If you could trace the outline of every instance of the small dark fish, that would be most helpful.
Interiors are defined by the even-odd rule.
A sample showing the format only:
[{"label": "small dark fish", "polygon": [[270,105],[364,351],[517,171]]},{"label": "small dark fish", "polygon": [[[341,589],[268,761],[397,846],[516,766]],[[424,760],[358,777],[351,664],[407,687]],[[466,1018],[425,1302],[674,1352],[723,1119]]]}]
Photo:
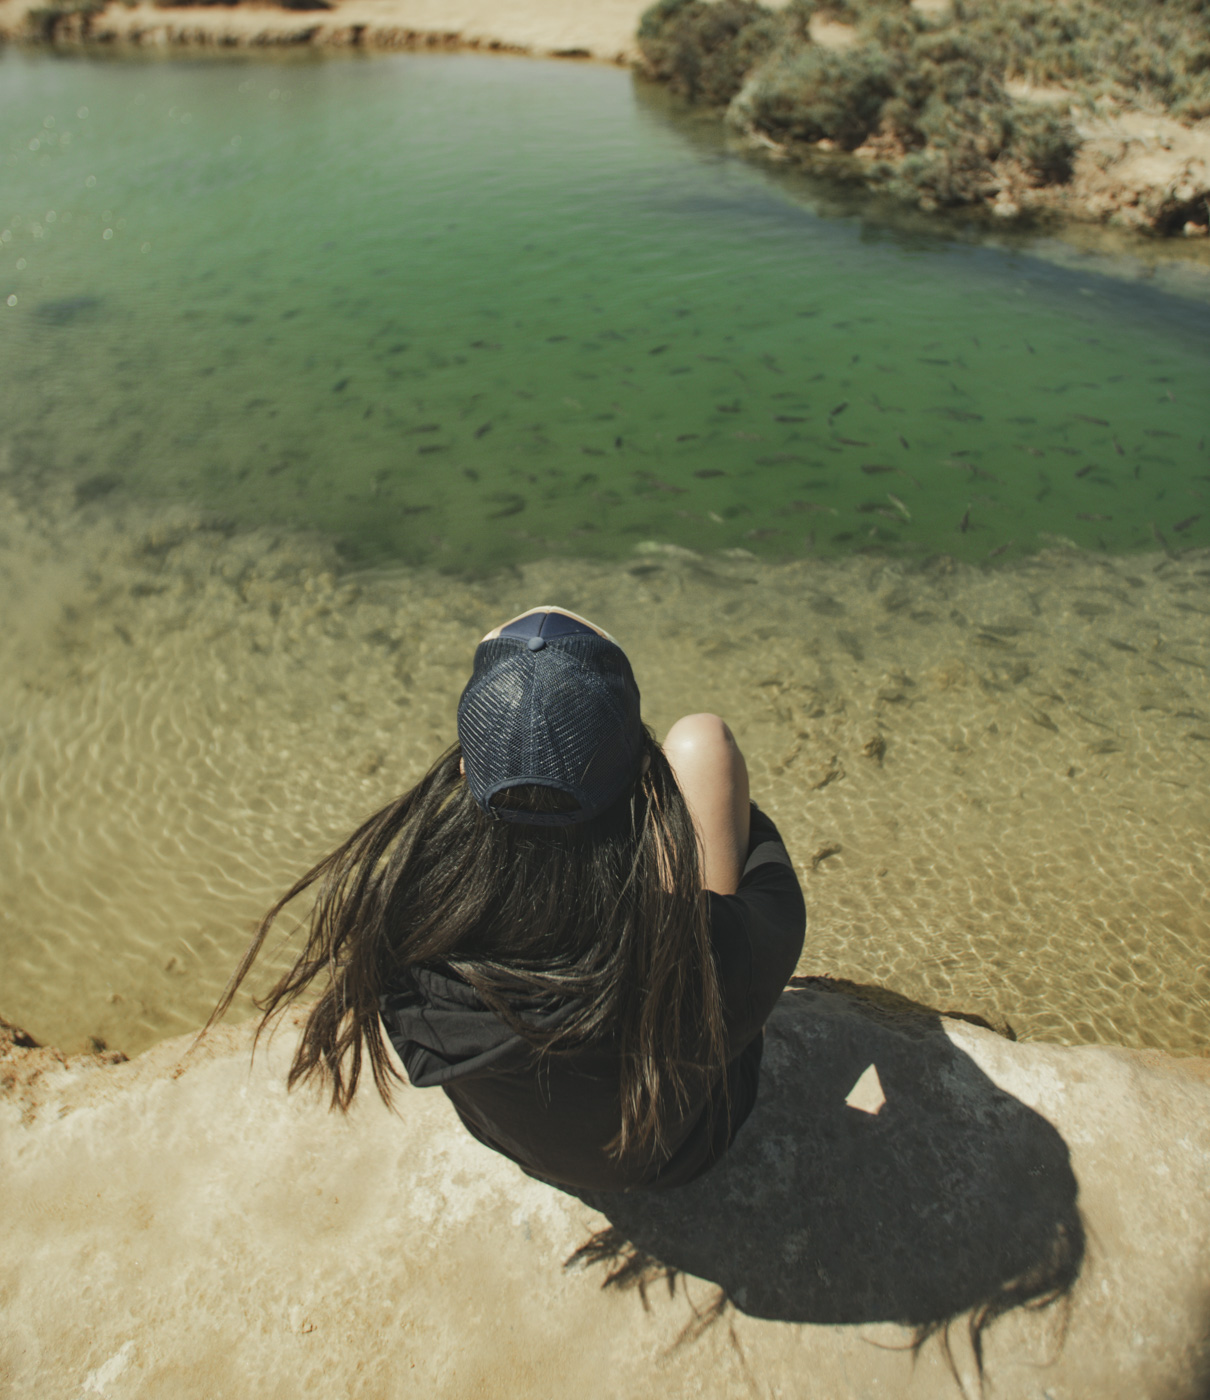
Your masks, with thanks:
[{"label": "small dark fish", "polygon": [[440,425],[436,423],[418,425],[407,431],[412,434],[435,432],[440,430]]},{"label": "small dark fish", "polygon": [[910,450],[910,445],[904,436],[901,434],[897,436],[902,447],[906,450]]},{"label": "small dark fish", "polygon": [[400,343],[391,346],[388,351],[388,354],[393,355],[405,352],[409,349],[409,345],[405,343]]},{"label": "small dark fish", "polygon": [[1043,450],[1033,447],[1025,447],[1026,452],[1035,457],[1042,458],[1046,455]]},{"label": "small dark fish", "polygon": [[1076,513],[1076,519],[1096,523],[1102,523],[1112,521],[1113,517],[1107,515],[1094,513]]},{"label": "small dark fish", "polygon": [[947,407],[945,411],[948,416],[957,421],[964,422],[979,422],[983,421],[983,415],[967,411],[959,410]]},{"label": "small dark fish", "polygon": [[547,343],[556,343],[566,341],[569,337],[565,335],[555,335],[547,338]]},{"label": "small dark fish", "polygon": [[1180,435],[1170,431],[1157,429],[1143,429],[1144,435],[1155,437],[1175,438]]},{"label": "small dark fish", "polygon": [[121,477],[110,474],[101,474],[87,479],[77,484],[75,488],[75,497],[78,504],[84,504],[100,499],[123,484]]},{"label": "small dark fish", "polygon": [[366,408],[363,414],[363,420],[368,419],[372,416],[374,410],[372,405]]},{"label": "small dark fish", "polygon": [[1125,453],[1123,448],[1115,437],[1112,439],[1114,448],[1117,454],[1124,457]]},{"label": "small dark fish", "polygon": [[1184,519],[1178,523],[1173,525],[1174,532],[1182,532],[1201,519],[1201,515],[1197,514]]},{"label": "small dark fish", "polygon": [[474,468],[463,468],[463,474],[465,478],[473,482],[477,482],[480,478],[479,474]]},{"label": "small dark fish", "polygon": [[514,515],[522,511],[526,505],[525,499],[519,495],[507,494],[495,496],[491,499],[501,502],[501,508],[488,514],[488,519],[499,519]]},{"label": "small dark fish", "polygon": [[1165,537],[1155,524],[1151,523],[1151,531],[1155,540],[1165,552],[1169,552],[1169,547]]},{"label": "small dark fish", "polygon": [[333,387],[333,392],[338,393],[343,392],[347,387],[350,381],[347,377],[338,382]]},{"label": "small dark fish", "polygon": [[1054,450],[1064,453],[1065,455],[1072,456],[1082,455],[1078,449],[1074,449],[1063,445],[1057,445]]},{"label": "small dark fish", "polygon": [[809,421],[806,417],[787,415],[776,415],[772,421],[786,423],[800,423]]},{"label": "small dark fish", "polygon": [[677,436],[676,441],[680,442],[698,439],[699,435],[695,433],[685,433]]},{"label": "small dark fish", "polygon": [[828,416],[830,420],[841,414],[847,409],[849,405],[848,401],[843,401],[830,411]]},{"label": "small dark fish", "polygon": [[478,340],[471,343],[471,348],[475,348],[497,350],[503,347],[498,343],[488,342],[484,340]]},{"label": "small dark fish", "polygon": [[1025,706],[1026,710],[1031,720],[1039,726],[1055,733],[1060,733],[1058,727],[1050,717],[1043,711],[1031,706]]},{"label": "small dark fish", "polygon": [[615,436],[614,443],[614,448],[620,450],[623,445],[623,439],[619,436]]},{"label": "small dark fish", "polygon": [[745,532],[745,538],[758,541],[770,538],[784,533],[781,529],[775,528],[761,528]]},{"label": "small dark fish", "polygon": [[1089,464],[1079,469],[1074,473],[1075,477],[1080,478],[1087,476],[1093,469],[1094,464]]},{"label": "small dark fish", "polygon": [[959,532],[964,533],[968,530],[970,521],[970,508],[968,507],[960,521],[957,528]]},{"label": "small dark fish", "polygon": [[719,469],[703,469],[694,472],[693,476],[698,479],[711,479],[726,476],[726,472]]},{"label": "small dark fish", "polygon": [[440,452],[447,450],[446,446],[433,444],[423,445],[418,448],[418,454],[430,454]]},{"label": "small dark fish", "polygon": [[100,304],[98,298],[87,296],[79,296],[55,301],[42,302],[35,307],[33,314],[36,319],[45,325],[58,326],[66,326],[82,315],[92,311]]},{"label": "small dark fish", "polygon": [[871,445],[866,441],[853,440],[842,437],[837,437],[836,441],[846,446],[853,447],[863,447]]},{"label": "small dark fish", "polygon": [[935,365],[941,365],[948,366],[952,361],[944,359],[921,357],[917,357],[920,362]]},{"label": "small dark fish", "polygon": [[799,454],[785,453],[763,456],[755,459],[756,465],[766,466],[783,464],[790,462],[802,462],[808,460]]},{"label": "small dark fish", "polygon": [[664,344],[651,349],[648,353],[653,356],[664,352],[671,347],[667,344]]},{"label": "small dark fish", "polygon": [[1036,354],[1034,347],[1027,342],[1023,342],[1027,351],[1032,355]]},{"label": "small dark fish", "polygon": [[1109,426],[1108,420],[1080,413],[1073,413],[1073,417],[1082,421],[1099,426]]},{"label": "small dark fish", "polygon": [[876,464],[863,464],[860,469],[863,473],[871,475],[889,473],[895,472],[897,469],[891,466]]},{"label": "small dark fish", "polygon": [[729,414],[738,413],[742,410],[738,401],[729,405],[722,404],[716,405],[716,411]]},{"label": "small dark fish", "polygon": [[582,446],[581,449],[582,453],[589,455],[601,456],[606,454],[603,449],[587,446]]},{"label": "small dark fish", "polygon": [[477,439],[481,438],[489,432],[494,425],[490,421],[480,426],[475,432],[473,436]]},{"label": "small dark fish", "polygon": [[990,559],[995,558],[1007,551],[1016,541],[1011,540],[993,549],[988,553],[987,558]]}]

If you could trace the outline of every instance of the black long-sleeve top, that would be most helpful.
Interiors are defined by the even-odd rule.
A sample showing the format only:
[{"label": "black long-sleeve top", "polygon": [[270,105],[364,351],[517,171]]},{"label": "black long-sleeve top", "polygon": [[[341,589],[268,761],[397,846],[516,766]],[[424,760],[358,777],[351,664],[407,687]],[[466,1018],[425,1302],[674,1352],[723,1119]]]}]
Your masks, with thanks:
[{"label": "black long-sleeve top", "polygon": [[472,987],[445,969],[412,968],[410,988],[381,997],[381,1019],[414,1087],[443,1087],[470,1133],[538,1177],[573,1188],[607,1190],[681,1185],[704,1172],[726,1149],[755,1104],[764,1024],[795,967],[805,939],[805,904],[793,866],[773,822],[753,806],[748,856],[737,892],[729,897],[708,893],[711,940],[718,970],[727,1040],[727,1068],[714,1084],[706,1084],[666,1125],[666,1152],[658,1159],[637,1163],[618,1162],[606,1152],[620,1125],[618,1056],[609,1043],[583,1045],[572,1052],[537,1057],[532,1047],[485,1007]]}]

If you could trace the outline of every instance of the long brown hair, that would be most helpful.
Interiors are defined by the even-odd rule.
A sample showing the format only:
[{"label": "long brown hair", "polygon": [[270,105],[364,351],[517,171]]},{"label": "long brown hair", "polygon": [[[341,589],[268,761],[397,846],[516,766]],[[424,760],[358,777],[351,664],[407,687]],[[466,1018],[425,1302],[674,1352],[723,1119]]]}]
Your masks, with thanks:
[{"label": "long brown hair", "polygon": [[[387,1049],[379,1019],[379,997],[409,987],[413,968],[437,965],[473,986],[486,1006],[542,1054],[569,1052],[589,1041],[616,1046],[620,1084],[620,1125],[610,1150],[617,1157],[662,1152],[666,1118],[724,1070],[725,1036],[697,839],[690,813],[663,752],[648,730],[643,741],[648,764],[631,792],[594,820],[569,826],[537,826],[494,819],[475,803],[462,776],[457,744],[443,754],[416,786],[369,818],[349,838],[300,878],[265,915],[206,1027],[223,1015],[251,969],[274,922],[292,900],[318,884],[302,953],[256,1006],[264,1013],[256,1035],[318,979],[327,983],[309,1013],[289,1073],[289,1087],[316,1077],[330,1086],[332,1106],[348,1111],[367,1057],[375,1086],[387,1104],[401,1078]],[[509,791],[501,800],[536,811],[559,798],[548,788]],[[536,1001],[564,1008],[556,1028],[537,1026],[518,1009]]]}]

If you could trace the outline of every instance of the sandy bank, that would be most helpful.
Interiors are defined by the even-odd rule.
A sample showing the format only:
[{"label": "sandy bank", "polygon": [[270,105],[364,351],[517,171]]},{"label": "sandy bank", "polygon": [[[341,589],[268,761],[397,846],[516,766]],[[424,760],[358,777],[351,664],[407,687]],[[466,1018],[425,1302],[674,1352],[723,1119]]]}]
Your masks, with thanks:
[{"label": "sandy bank", "polygon": [[363,46],[388,49],[467,48],[627,63],[635,56],[634,37],[644,0],[584,0],[572,6],[561,0],[338,0],[331,8],[300,11],[250,5],[169,7],[115,3],[90,16],[67,16],[55,25],[48,36],[38,20],[30,20],[30,0],[4,0],[0,5],[0,39],[16,41],[41,35],[63,42],[137,45],[155,48],[177,45],[206,47]]},{"label": "sandy bank", "polygon": [[[699,1183],[664,1198],[620,1197],[587,1205],[534,1181],[468,1137],[440,1093],[401,1090],[398,1118],[368,1097],[343,1121],[306,1094],[285,1095],[282,1074],[296,1031],[286,1027],[250,1071],[248,1031],[224,1028],[193,1056],[184,1037],[116,1067],[9,1044],[0,1057],[0,1172],[6,1187],[0,1250],[6,1325],[0,1340],[0,1373],[13,1400],[300,1396],[583,1397],[804,1395],[803,1383],[832,1400],[875,1394],[935,1400],[978,1393],[967,1321],[973,1310],[1076,1276],[1068,1301],[1046,1309],[1012,1308],[983,1333],[987,1389],[1001,1400],[1203,1396],[1210,1361],[1205,1265],[1210,1239],[1210,1087],[1204,1067],[1121,1050],[1012,1044],[973,1026],[916,1013],[901,1021],[818,984],[786,993],[771,1022],[761,1098],[730,1157]],[[846,1106],[845,1095],[870,1063],[876,1066],[887,1101],[875,1117]],[[645,1255],[633,1273],[659,1287],[601,1289],[610,1263],[633,1256],[626,1241]],[[938,1336],[912,1356],[913,1330],[950,1323],[953,1373]],[[568,1269],[564,1263],[593,1237],[607,1262]]]}]

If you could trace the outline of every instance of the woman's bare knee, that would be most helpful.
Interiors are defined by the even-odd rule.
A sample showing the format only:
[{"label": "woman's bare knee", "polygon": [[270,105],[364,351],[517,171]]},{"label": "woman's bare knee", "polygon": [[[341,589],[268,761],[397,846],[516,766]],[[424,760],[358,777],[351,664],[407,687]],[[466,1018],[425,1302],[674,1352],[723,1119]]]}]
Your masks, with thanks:
[{"label": "woman's bare knee", "polygon": [[738,884],[748,841],[749,796],[746,763],[731,731],[721,717],[707,712],[683,717],[670,728],[662,746],[694,820],[701,844],[705,887],[722,894],[733,893]]},{"label": "woman's bare knee", "polygon": [[717,756],[730,758],[739,751],[731,730],[719,716],[711,713],[698,713],[681,717],[668,731],[663,746],[671,761],[671,753],[701,759],[709,758],[716,749]]}]

